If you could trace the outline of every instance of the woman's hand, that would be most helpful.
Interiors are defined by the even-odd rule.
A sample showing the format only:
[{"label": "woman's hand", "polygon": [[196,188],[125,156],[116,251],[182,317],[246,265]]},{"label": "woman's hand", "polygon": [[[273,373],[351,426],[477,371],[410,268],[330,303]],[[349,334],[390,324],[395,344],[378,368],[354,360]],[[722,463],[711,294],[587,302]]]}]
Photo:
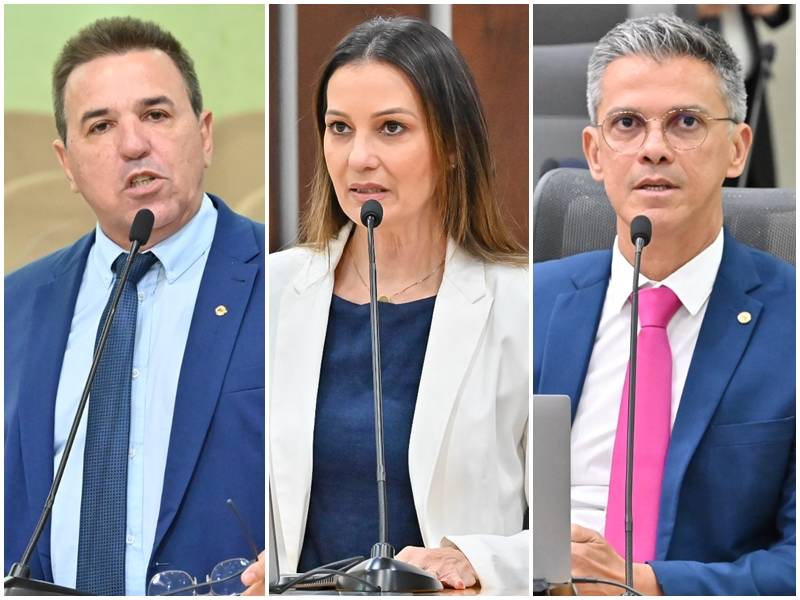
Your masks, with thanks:
[{"label": "woman's hand", "polygon": [[477,582],[477,575],[468,559],[460,550],[450,547],[432,549],[408,546],[396,555],[396,559],[413,565],[423,569],[434,575],[446,586],[461,590],[474,586]]},{"label": "woman's hand", "polygon": [[775,16],[780,11],[780,4],[749,4],[745,6],[747,11],[751,16],[758,17],[767,18]]},{"label": "woman's hand", "polygon": [[249,587],[241,595],[261,596],[265,596],[265,550],[259,554],[257,561],[253,563],[242,573],[241,578],[242,583]]},{"label": "woman's hand", "polygon": [[730,9],[730,5],[722,4],[699,4],[697,7],[697,15],[699,19],[704,19],[717,18]]}]

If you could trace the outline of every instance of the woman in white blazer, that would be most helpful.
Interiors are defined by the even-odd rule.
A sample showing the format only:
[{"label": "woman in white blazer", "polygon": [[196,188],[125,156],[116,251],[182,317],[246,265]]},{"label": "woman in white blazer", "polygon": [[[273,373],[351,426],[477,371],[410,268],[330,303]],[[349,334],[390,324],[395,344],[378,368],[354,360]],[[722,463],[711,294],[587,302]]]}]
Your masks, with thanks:
[{"label": "woman in white blazer", "polygon": [[[359,210],[368,197],[380,200],[385,210],[375,236],[381,316],[385,400],[400,388],[408,397],[389,402],[384,414],[391,424],[387,451],[408,459],[386,465],[402,481],[389,485],[389,507],[401,539],[418,539],[417,547],[405,547],[396,557],[435,573],[446,586],[527,591],[529,576],[529,534],[524,528],[528,506],[526,458],[530,360],[528,350],[530,288],[525,251],[510,237],[493,194],[493,168],[482,109],[470,71],[451,41],[434,27],[413,18],[374,19],[357,27],[341,41],[321,71],[315,99],[318,155],[310,202],[302,224],[300,245],[270,256],[270,482],[282,569],[293,570],[323,555],[324,548],[347,540],[355,508],[342,500],[353,486],[374,485],[374,450],[368,454],[350,426],[352,420],[373,421],[373,411],[357,381],[372,379],[367,347],[358,338],[369,333],[368,311],[358,312],[369,302],[366,230],[360,223]],[[350,470],[331,470],[331,465],[363,463],[372,465],[357,482]]]}]

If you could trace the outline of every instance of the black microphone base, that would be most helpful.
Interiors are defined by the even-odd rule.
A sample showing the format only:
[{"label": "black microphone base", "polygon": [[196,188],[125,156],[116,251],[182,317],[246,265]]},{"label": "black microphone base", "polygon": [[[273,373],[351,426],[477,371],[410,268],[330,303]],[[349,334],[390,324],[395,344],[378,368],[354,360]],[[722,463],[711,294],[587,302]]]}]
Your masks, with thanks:
[{"label": "black microphone base", "polygon": [[[380,557],[372,557],[347,570],[349,574],[359,577],[380,588],[381,593],[420,593],[441,591],[443,587],[437,578],[425,571],[407,563],[390,558]],[[336,578],[336,591],[357,592],[374,592],[375,588],[351,578],[339,575]]]},{"label": "black microphone base", "polygon": [[74,589],[50,583],[24,577],[9,576],[4,579],[4,595],[9,596],[58,596],[81,595],[90,595]]}]

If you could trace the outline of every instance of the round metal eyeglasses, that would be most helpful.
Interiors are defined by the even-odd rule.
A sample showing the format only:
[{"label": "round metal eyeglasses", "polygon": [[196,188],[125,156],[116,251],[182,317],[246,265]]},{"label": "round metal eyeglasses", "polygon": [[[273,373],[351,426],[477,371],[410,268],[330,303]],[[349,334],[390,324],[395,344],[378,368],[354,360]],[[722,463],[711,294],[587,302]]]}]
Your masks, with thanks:
[{"label": "round metal eyeglasses", "polygon": [[621,154],[634,154],[642,147],[649,133],[648,122],[659,121],[664,140],[673,150],[680,151],[692,150],[703,144],[708,135],[709,127],[715,122],[723,121],[738,122],[730,117],[713,117],[702,111],[695,109],[678,108],[669,111],[661,116],[648,119],[634,111],[620,111],[609,114],[603,121],[595,125],[600,129],[603,139],[612,150]]},{"label": "round metal eyeglasses", "polygon": [[223,561],[216,565],[210,574],[206,576],[205,581],[199,581],[185,571],[175,570],[164,571],[157,574],[152,578],[147,590],[147,596],[174,595],[239,595],[247,588],[241,581],[241,574],[253,562],[243,558],[236,558]]},{"label": "round metal eyeglasses", "polygon": [[203,581],[199,581],[187,572],[179,570],[170,570],[157,573],[150,581],[147,591],[147,596],[200,595],[241,595],[247,587],[241,582],[241,575],[254,560],[258,560],[258,547],[232,499],[228,498],[225,502],[234,515],[241,528],[245,538],[252,549],[255,559],[235,558],[224,560],[216,565]]}]

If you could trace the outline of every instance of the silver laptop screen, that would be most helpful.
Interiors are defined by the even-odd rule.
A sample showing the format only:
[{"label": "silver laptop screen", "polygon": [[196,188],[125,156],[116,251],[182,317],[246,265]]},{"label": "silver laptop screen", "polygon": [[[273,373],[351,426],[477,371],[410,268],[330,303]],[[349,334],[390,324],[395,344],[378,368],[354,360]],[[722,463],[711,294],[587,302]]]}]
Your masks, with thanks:
[{"label": "silver laptop screen", "polygon": [[534,395],[532,417],[532,476],[531,527],[533,539],[533,576],[534,592],[543,590],[553,584],[564,584],[570,581],[570,436],[571,414],[570,401],[567,396]]}]

